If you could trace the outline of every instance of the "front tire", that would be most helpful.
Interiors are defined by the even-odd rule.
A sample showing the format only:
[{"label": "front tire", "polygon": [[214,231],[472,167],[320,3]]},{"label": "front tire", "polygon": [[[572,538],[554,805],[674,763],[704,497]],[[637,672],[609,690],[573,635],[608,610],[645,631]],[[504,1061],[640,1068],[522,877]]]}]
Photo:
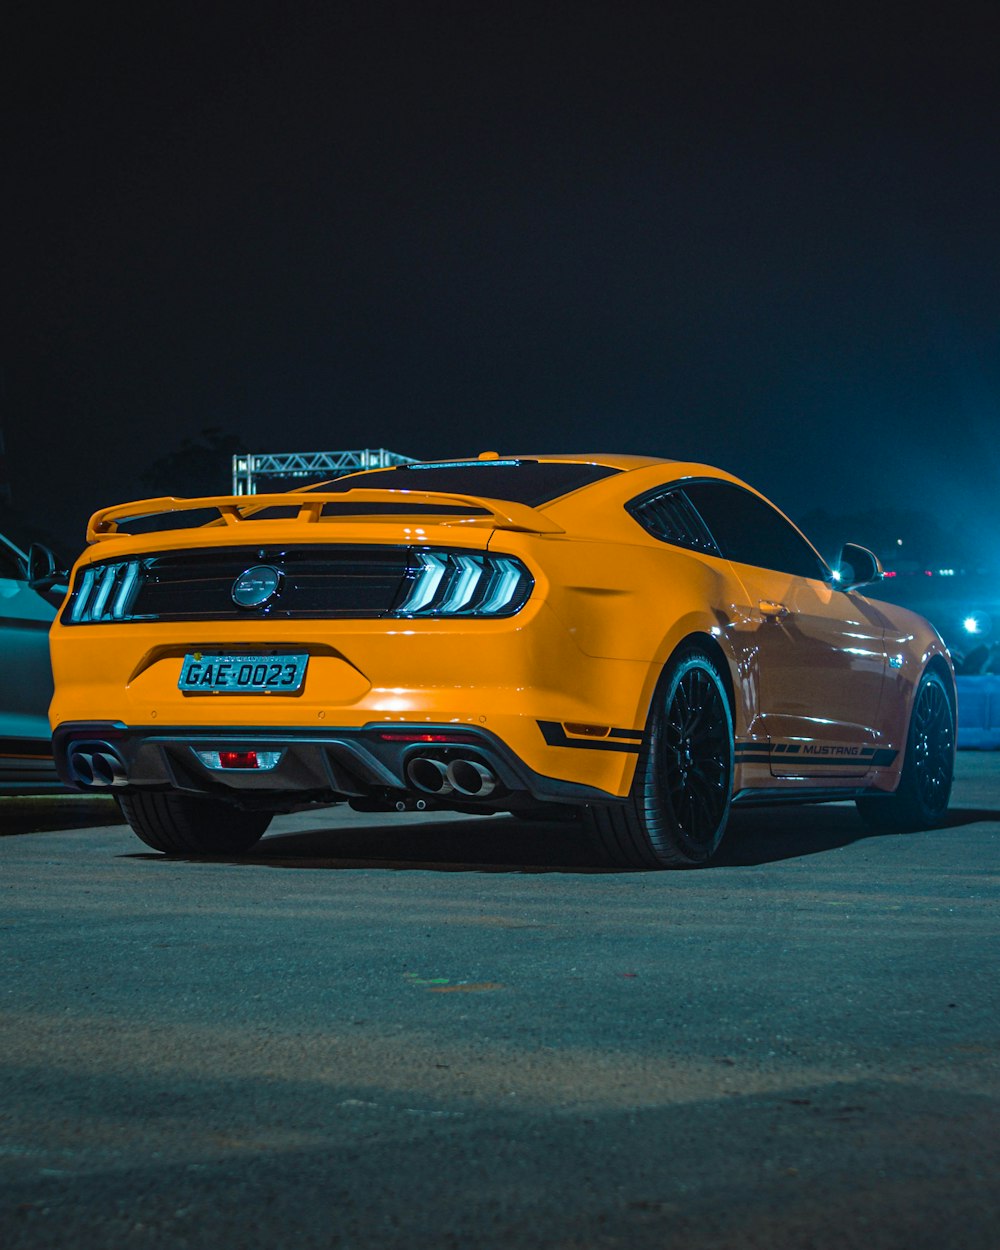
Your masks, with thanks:
[{"label": "front tire", "polygon": [[955,713],[944,681],[937,671],[928,671],[922,678],[914,701],[900,780],[897,790],[891,795],[862,797],[857,800],[857,807],[865,823],[874,829],[901,832],[933,828],[943,823],[948,806],[953,780],[956,744]]},{"label": "front tire", "polygon": [[701,651],[688,651],[673,660],[664,673],[653,702],[646,738],[639,756],[631,792],[623,804],[592,806],[585,809],[587,822],[605,857],[619,866],[641,868],[689,867],[705,864],[716,851],[726,828],[731,800],[734,762],[734,736],[732,714],[726,690],[714,662]]},{"label": "front tire", "polygon": [[243,811],[218,799],[172,793],[134,791],[117,797],[123,814],[137,836],[154,850],[173,855],[227,855],[244,853],[260,839],[272,819],[271,813]]}]

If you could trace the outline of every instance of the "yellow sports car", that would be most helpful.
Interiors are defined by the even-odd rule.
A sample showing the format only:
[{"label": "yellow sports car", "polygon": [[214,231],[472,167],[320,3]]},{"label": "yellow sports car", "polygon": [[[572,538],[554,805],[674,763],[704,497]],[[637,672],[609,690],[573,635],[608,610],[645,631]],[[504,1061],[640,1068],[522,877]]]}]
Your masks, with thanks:
[{"label": "yellow sports car", "polygon": [[576,815],[614,863],[638,867],[698,865],[710,859],[723,835],[731,804],[855,799],[866,821],[891,828],[928,827],[943,820],[954,768],[956,699],[953,669],[944,643],[924,618],[858,593],[882,575],[874,555],[849,543],[832,569],[789,520],[750,486],[707,465],[627,455],[500,456],[490,451],[476,458],[368,471],[283,495],[146,500],[96,513],[64,607],[52,629],[54,755],[63,780],[81,790],[111,788],[138,837],[158,850],[178,854],[240,853],[261,837],[273,813],[341,801],[363,810]]}]

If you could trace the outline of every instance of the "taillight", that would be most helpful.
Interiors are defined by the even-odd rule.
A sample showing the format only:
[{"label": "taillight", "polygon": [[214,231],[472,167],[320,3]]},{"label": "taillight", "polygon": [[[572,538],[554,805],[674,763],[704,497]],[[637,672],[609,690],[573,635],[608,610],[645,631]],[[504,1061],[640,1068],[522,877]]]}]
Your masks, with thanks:
[{"label": "taillight", "polygon": [[251,770],[269,771],[275,769],[284,752],[277,750],[202,750],[197,749],[193,752],[206,767],[215,771],[230,770],[246,771]]},{"label": "taillight", "polygon": [[70,599],[67,618],[70,623],[82,623],[130,620],[131,609],[142,582],[142,568],[139,559],[100,565],[91,565],[84,569],[75,584]]},{"label": "taillight", "polygon": [[521,610],[529,597],[534,583],[526,566],[513,556],[430,549],[412,552],[400,600],[393,609],[393,615],[409,617],[416,616],[510,616]]}]

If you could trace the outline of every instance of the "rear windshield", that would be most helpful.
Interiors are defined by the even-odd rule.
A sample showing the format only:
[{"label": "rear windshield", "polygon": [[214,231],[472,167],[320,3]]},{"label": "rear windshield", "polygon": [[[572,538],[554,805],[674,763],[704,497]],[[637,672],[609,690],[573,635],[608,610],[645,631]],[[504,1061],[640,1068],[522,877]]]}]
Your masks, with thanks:
[{"label": "rear windshield", "polygon": [[619,472],[616,468],[596,464],[527,460],[475,460],[409,465],[358,474],[311,486],[307,489],[327,492],[344,491],[356,488],[401,489],[472,495],[539,506],[566,494]]}]

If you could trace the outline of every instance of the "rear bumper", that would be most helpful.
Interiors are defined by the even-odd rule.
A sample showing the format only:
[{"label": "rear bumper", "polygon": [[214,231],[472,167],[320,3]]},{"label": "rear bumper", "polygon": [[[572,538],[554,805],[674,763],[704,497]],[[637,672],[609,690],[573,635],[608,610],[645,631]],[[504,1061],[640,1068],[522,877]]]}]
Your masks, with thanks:
[{"label": "rear bumper", "polygon": [[[359,805],[449,808],[505,811],[536,803],[578,804],[614,800],[620,796],[587,784],[546,776],[534,770],[496,734],[475,726],[385,723],[311,731],[286,727],[241,729],[230,726],[128,726],[120,722],[84,721],[59,724],[52,737],[55,763],[64,784],[82,792],[156,789],[215,796],[246,807],[286,810],[305,803],[353,800]],[[480,765],[490,777],[488,794],[472,793],[444,781],[439,791],[420,784],[421,770],[411,768],[416,759],[440,761],[443,773],[458,760]],[[279,761],[269,769],[209,767],[197,752],[276,753]],[[635,756],[640,743],[630,740],[616,744],[616,750]],[[552,737],[552,727],[542,721],[538,729],[540,743]],[[583,744],[566,742],[570,750]]]},{"label": "rear bumper", "polygon": [[[538,601],[513,618],[490,621],[245,621],[237,629],[229,622],[56,625],[51,636],[55,689],[49,717],[57,742],[92,723],[110,725],[122,736],[130,785],[166,784],[150,759],[132,760],[140,742],[199,739],[265,744],[277,735],[295,748],[280,780],[294,782],[292,760],[299,760],[313,783],[328,794],[402,785],[397,750],[383,750],[377,731],[444,727],[472,734],[516,774],[507,785],[549,800],[561,781],[570,795],[622,797],[630,790],[637,752],[615,738],[620,731],[641,735],[658,669],[646,661],[587,655],[555,615]],[[199,651],[205,654],[308,654],[308,668],[303,689],[289,697],[254,694],[197,694],[178,688],[185,655]],[[544,733],[539,725],[588,726],[587,734],[605,732],[610,741],[597,746],[569,730],[572,742]],[[320,759],[306,747],[329,741],[338,745]],[[213,787],[230,794],[238,783],[208,777]]]}]

